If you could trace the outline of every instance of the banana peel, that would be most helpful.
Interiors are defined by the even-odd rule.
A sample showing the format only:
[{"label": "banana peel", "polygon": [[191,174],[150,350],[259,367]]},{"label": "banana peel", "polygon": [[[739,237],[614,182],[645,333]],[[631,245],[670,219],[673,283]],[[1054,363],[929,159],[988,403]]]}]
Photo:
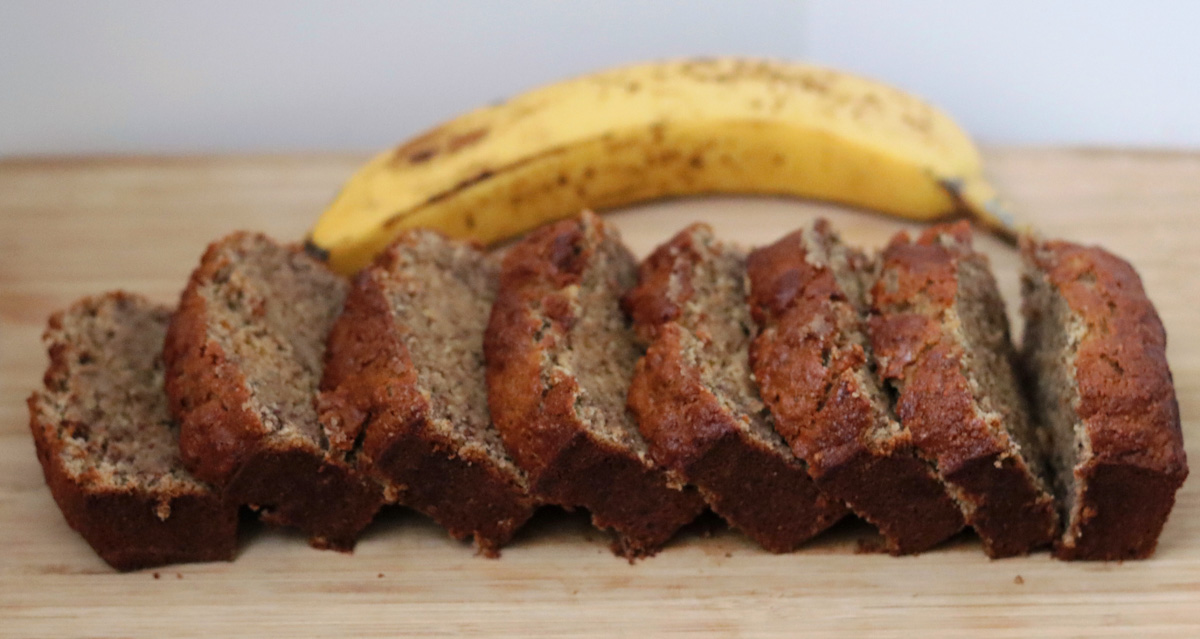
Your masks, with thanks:
[{"label": "banana peel", "polygon": [[947,115],[914,96],[876,82],[823,67],[738,57],[651,63],[603,71],[530,91],[503,103],[469,112],[370,160],[347,183],[309,232],[305,246],[341,273],[354,273],[408,228],[433,228],[453,237],[494,244],[588,208],[600,211],[656,199],[709,194],[783,195],[835,202],[921,222],[965,215],[1009,241],[1018,231],[982,171],[981,157],[972,141]]}]

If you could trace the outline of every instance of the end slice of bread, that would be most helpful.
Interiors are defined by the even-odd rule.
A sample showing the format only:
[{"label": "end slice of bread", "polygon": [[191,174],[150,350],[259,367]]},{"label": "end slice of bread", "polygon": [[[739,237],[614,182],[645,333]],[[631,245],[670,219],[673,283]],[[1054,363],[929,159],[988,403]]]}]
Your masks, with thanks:
[{"label": "end slice of bread", "polygon": [[125,571],[171,563],[230,560],[236,550],[237,506],[225,504],[217,491],[185,470],[178,449],[178,430],[170,415],[163,386],[164,366],[160,355],[171,311],[136,295],[118,292],[85,299],[52,316],[44,336],[51,360],[42,388],[29,397],[30,425],[47,484],[66,519],[108,564]]},{"label": "end slice of bread", "polygon": [[917,456],[910,431],[894,418],[889,399],[876,377],[866,327],[866,291],[872,271],[864,254],[843,244],[823,219],[749,254],[749,276],[753,314],[761,331],[753,344],[752,359],[762,395],[774,415],[776,427],[823,491],[846,502],[857,514],[881,530],[889,551],[895,554],[923,552],[963,528],[963,513],[927,461]]},{"label": "end slice of bread", "polygon": [[966,520],[980,536],[990,557],[1020,555],[1050,543],[1057,534],[1057,515],[1044,464],[1046,444],[1031,424],[1015,373],[1016,353],[1011,343],[1006,312],[986,256],[973,250],[969,224],[932,226],[913,241],[905,232],[895,237],[880,255],[879,275],[872,288],[871,341],[882,376],[897,394],[896,411],[921,454],[932,461],[962,508]]},{"label": "end slice of bread", "polygon": [[359,532],[371,521],[383,498],[377,483],[363,476],[339,450],[331,448],[319,423],[315,403],[322,372],[326,336],[341,310],[347,289],[346,282],[297,248],[278,244],[262,234],[235,233],[211,244],[190,279],[168,332],[164,353],[167,368],[166,385],[172,411],[181,422],[180,445],[183,461],[196,476],[222,487],[231,501],[252,507],[268,523],[296,527],[307,533],[313,546],[350,550]]},{"label": "end slice of bread", "polygon": [[588,508],[597,527],[613,529],[617,536],[616,551],[630,557],[652,553],[704,509],[704,502],[694,490],[678,487],[650,457],[647,446],[626,408],[626,395],[638,354],[632,331],[618,301],[636,280],[636,262],[615,233],[589,212],[580,219],[567,220],[538,229],[510,249],[503,261],[498,296],[491,314],[485,340],[489,404],[495,424],[515,461],[528,473],[534,493],[551,504]]},{"label": "end slice of bread", "polygon": [[1178,490],[1188,473],[1177,402],[1165,352],[1167,335],[1131,264],[1101,249],[1057,241],[1040,243],[1024,239],[1023,311],[1026,318],[1023,353],[1027,385],[1041,423],[1054,443],[1051,458],[1064,531],[1054,551],[1062,559],[1118,560],[1148,557],[1153,552]]},{"label": "end slice of bread", "polygon": [[803,466],[772,427],[771,417],[758,395],[751,372],[749,349],[755,331],[746,299],[746,265],[744,251],[716,240],[708,225],[689,226],[651,254],[639,268],[639,284],[624,298],[635,328],[649,349],[638,362],[627,400],[655,461],[677,474],[681,481],[696,486],[714,511],[771,552],[788,552],[826,529],[848,512],[841,500],[828,498],[818,490]]},{"label": "end slice of bread", "polygon": [[458,539],[473,537],[481,552],[494,557],[536,508],[525,473],[514,464],[492,424],[487,405],[483,337],[498,284],[498,264],[473,246],[449,240],[432,231],[411,231],[400,238],[356,278],[344,310],[329,336],[321,398],[322,420],[331,445],[354,456],[358,465],[382,482],[389,502],[407,505],[431,517]]}]

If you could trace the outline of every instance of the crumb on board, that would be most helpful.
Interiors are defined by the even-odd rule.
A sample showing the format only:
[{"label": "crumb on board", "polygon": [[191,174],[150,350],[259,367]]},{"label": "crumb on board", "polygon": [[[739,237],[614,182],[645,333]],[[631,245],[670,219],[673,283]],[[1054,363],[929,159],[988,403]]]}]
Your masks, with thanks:
[{"label": "crumb on board", "polygon": [[1024,584],[1024,580],[1022,576],[1020,575],[1016,575],[1013,581],[1014,584],[1018,585],[1022,585]]}]

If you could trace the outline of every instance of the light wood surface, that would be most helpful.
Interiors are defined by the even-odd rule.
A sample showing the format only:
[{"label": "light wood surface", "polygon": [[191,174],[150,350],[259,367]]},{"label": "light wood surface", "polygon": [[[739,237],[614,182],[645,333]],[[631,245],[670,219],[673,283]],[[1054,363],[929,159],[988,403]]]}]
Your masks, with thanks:
[{"label": "light wood surface", "polygon": [[[373,525],[353,555],[311,550],[295,533],[248,529],[240,556],[232,563],[176,566],[127,574],[115,574],[66,526],[44,485],[27,428],[24,398],[39,382],[46,360],[39,338],[46,316],[79,296],[119,287],[173,301],[207,241],[237,228],[261,229],[283,239],[298,239],[362,156],[260,158],[35,160],[0,162],[0,635],[18,637],[303,635],[370,636],[466,634],[558,636],[571,632],[600,636],[700,632],[738,636],[782,633],[893,637],[1200,636],[1200,491],[1195,480],[1184,486],[1153,560],[1117,564],[1056,562],[1044,554],[990,562],[969,533],[922,557],[897,558],[855,551],[874,534],[862,524],[846,523],[794,555],[772,556],[720,526],[691,529],[656,557],[631,565],[609,554],[605,535],[589,530],[583,517],[552,512],[539,515],[500,560],[484,560],[416,514],[391,511]],[[1200,339],[1196,327],[1200,287],[1200,155],[1052,150],[1000,150],[987,153],[991,173],[1018,211],[1048,235],[1104,244],[1136,265],[1166,324],[1188,451],[1200,460]],[[792,201],[717,198],[659,204],[611,215],[640,255],[692,220],[709,220],[722,236],[750,243],[767,242],[823,213],[851,240],[875,248],[904,224],[875,215]],[[978,241],[991,255],[1010,305],[1017,297],[1016,260],[1012,250],[990,239]]]}]

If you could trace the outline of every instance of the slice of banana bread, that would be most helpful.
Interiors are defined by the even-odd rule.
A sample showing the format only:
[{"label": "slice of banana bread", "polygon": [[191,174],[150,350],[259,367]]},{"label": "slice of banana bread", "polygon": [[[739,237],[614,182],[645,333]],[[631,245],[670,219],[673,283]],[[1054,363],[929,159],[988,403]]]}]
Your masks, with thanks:
[{"label": "slice of banana bread", "polygon": [[235,233],[210,245],[190,279],[169,329],[163,354],[167,365],[166,388],[173,414],[181,421],[180,446],[185,465],[197,476],[223,488],[229,500],[252,507],[269,523],[297,527],[309,535],[313,546],[350,550],[358,533],[371,521],[383,497],[377,483],[362,476],[339,450],[331,449],[318,421],[315,405],[327,333],[341,310],[348,284],[297,248],[283,246],[260,234]]},{"label": "slice of banana bread", "polygon": [[51,359],[42,388],[28,398],[31,429],[46,482],[66,519],[107,563],[121,571],[172,563],[232,559],[236,548],[237,506],[224,504],[217,491],[185,471],[179,455],[177,426],[171,420],[164,391],[161,351],[171,311],[135,295],[117,292],[85,299],[52,316],[44,336]]},{"label": "slice of banana bread", "polygon": [[498,264],[471,245],[450,241],[433,231],[410,231],[385,250],[372,266],[359,273],[342,314],[330,333],[321,396],[321,415],[331,446],[355,455],[358,464],[383,483],[388,502],[404,504],[430,516],[458,539],[473,537],[481,551],[493,557],[532,514],[536,505],[529,494],[526,475],[512,462],[489,418],[482,340],[498,284]]},{"label": "slice of banana bread", "polygon": [[646,444],[626,408],[626,395],[638,354],[631,328],[620,307],[620,299],[636,280],[636,262],[615,233],[591,213],[538,229],[510,249],[503,261],[498,294],[485,336],[489,404],[495,424],[515,461],[529,474],[534,493],[549,503],[588,509],[596,526],[616,531],[616,551],[630,558],[651,553],[704,510],[704,502],[694,490],[677,486],[650,458]]},{"label": "slice of banana bread", "polygon": [[1027,415],[1015,373],[1016,354],[1011,344],[1005,309],[986,257],[972,249],[970,229],[966,222],[929,228],[914,242],[905,232],[895,236],[882,253],[879,275],[872,288],[871,342],[882,376],[898,394],[896,411],[920,452],[934,463],[962,508],[966,520],[982,538],[986,552],[994,558],[1022,554],[1052,542],[1058,528],[1055,507],[1043,466],[1046,444],[1037,435]]},{"label": "slice of banana bread", "polygon": [[909,430],[896,421],[873,368],[866,330],[866,289],[871,275],[869,262],[862,253],[843,244],[824,219],[751,253],[747,260],[752,312],[760,330],[751,350],[754,369],[764,399],[774,415],[776,429],[787,440],[796,455],[807,462],[809,473],[825,493],[845,501],[857,514],[880,529],[892,554],[923,552],[964,527],[962,512],[928,462],[917,456]]},{"label": "slice of banana bread", "polygon": [[1103,250],[1059,241],[1040,243],[1024,239],[1023,308],[1026,320],[1023,348],[1027,384],[1042,424],[1053,440],[1052,464],[1064,533],[1056,545],[1056,555],[1063,559],[1117,560],[1149,557],[1174,503],[1175,494],[1188,474],[1176,397],[1165,354],[1166,334],[1135,270],[1127,262]]},{"label": "slice of banana bread", "polygon": [[772,427],[770,415],[758,395],[750,370],[749,349],[754,332],[746,297],[746,265],[744,251],[717,241],[708,225],[698,224],[688,227],[653,252],[640,266],[637,286],[624,299],[639,339],[649,347],[636,366],[627,401],[655,461],[698,489],[713,510],[768,550],[786,553],[829,527],[848,512],[841,500],[827,498],[817,488],[803,466]]}]

